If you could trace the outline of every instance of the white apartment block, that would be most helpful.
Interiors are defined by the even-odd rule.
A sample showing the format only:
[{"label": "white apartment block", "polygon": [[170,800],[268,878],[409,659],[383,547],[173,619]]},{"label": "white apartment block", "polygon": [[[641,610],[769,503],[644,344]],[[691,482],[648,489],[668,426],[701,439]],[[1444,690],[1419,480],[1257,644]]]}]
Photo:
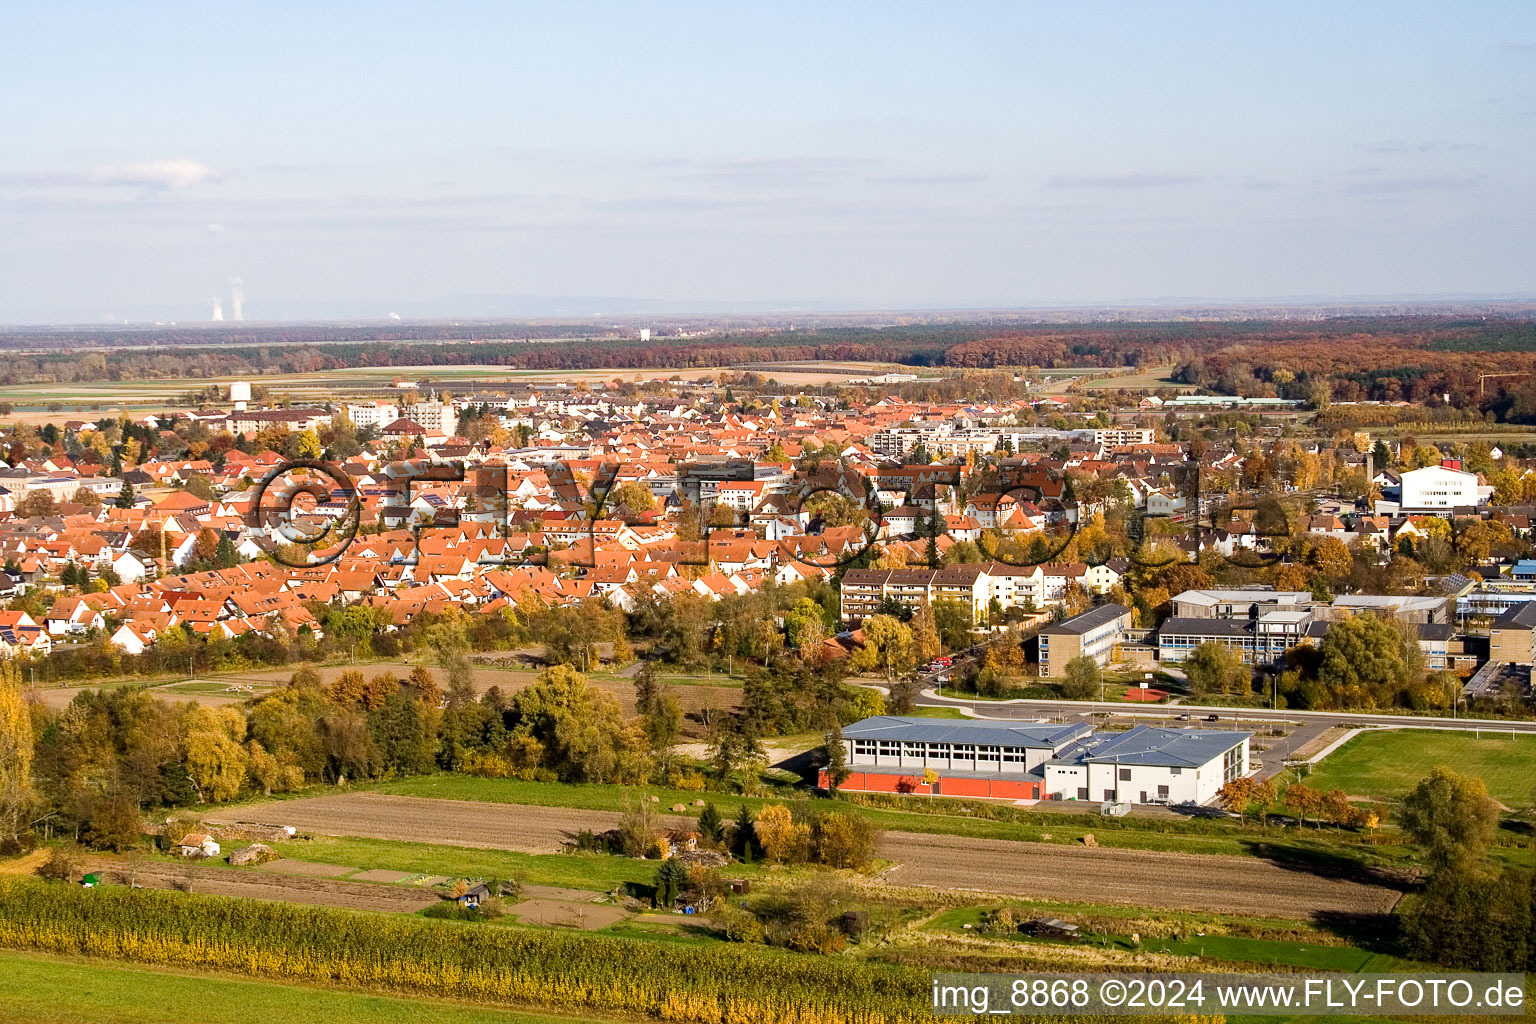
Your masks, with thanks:
[{"label": "white apartment block", "polygon": [[412,404],[403,411],[404,417],[418,424],[429,432],[438,432],[448,436],[453,436],[457,433],[458,417],[452,404],[439,401],[425,401]]},{"label": "white apartment block", "polygon": [[1400,508],[1405,513],[1448,512],[1458,507],[1476,507],[1480,502],[1480,491],[1475,474],[1441,466],[1431,466],[1405,472],[1401,476]]},{"label": "white apartment block", "polygon": [[376,402],[369,402],[357,404],[349,404],[344,407],[348,417],[357,428],[369,427],[381,430],[401,417],[399,407],[396,403]]},{"label": "white apartment block", "polygon": [[1152,443],[1154,436],[1154,428],[1132,427],[1114,427],[1093,430],[1094,443],[1107,447]]}]

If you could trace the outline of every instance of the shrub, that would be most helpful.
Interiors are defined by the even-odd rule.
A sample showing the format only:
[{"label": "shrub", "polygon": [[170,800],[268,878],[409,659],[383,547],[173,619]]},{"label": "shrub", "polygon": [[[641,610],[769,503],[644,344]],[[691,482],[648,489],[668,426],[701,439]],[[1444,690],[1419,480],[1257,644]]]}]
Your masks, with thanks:
[{"label": "shrub", "polygon": [[873,859],[877,831],[867,818],[851,812],[834,811],[818,814],[812,825],[812,846],[818,861],[831,867],[861,869],[867,867]]},{"label": "shrub", "polygon": [[81,876],[83,859],[79,846],[72,843],[62,843],[51,850],[47,859],[37,870],[40,876],[50,880],[72,882]]}]

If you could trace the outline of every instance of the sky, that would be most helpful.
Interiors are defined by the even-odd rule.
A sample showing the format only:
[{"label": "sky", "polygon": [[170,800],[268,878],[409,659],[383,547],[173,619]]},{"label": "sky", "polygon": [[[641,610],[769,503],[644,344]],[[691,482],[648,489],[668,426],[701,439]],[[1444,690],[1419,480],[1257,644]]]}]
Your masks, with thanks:
[{"label": "sky", "polygon": [[1503,3],[894,2],[740,3],[153,3],[5,0],[0,22],[0,323],[206,320],[239,279],[248,319],[796,309],[915,309],[1404,296],[1536,297],[1536,2]]}]

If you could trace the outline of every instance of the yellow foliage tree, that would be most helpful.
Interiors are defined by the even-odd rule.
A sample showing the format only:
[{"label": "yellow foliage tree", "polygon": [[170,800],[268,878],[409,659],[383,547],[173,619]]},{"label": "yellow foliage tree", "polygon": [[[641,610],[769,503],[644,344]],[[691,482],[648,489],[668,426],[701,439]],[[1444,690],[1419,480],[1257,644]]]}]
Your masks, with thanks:
[{"label": "yellow foliage tree", "polygon": [[30,772],[33,755],[33,736],[30,712],[22,692],[19,668],[13,659],[0,660],[0,817],[0,829],[13,834],[19,830],[19,813],[29,800],[31,792]]},{"label": "yellow foliage tree", "polygon": [[753,829],[766,858],[773,863],[785,863],[803,858],[807,851],[810,837],[809,825],[794,822],[789,809],[782,804],[769,804],[760,809],[753,823]]},{"label": "yellow foliage tree", "polygon": [[202,802],[224,802],[238,795],[244,783],[248,767],[247,752],[240,742],[246,732],[246,721],[239,711],[232,708],[209,709],[194,704],[187,712],[184,746],[184,760],[189,778],[196,789]]}]

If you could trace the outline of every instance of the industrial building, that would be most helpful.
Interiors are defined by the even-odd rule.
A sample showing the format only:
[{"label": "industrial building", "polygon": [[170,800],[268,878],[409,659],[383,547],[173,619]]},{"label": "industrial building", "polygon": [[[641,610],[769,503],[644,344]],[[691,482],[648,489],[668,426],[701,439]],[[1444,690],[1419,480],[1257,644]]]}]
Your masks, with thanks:
[{"label": "industrial building", "polygon": [[[954,721],[912,717],[876,716],[851,725],[842,730],[849,778],[839,787],[846,790],[1008,799],[1123,802],[1149,804],[1204,804],[1213,799],[1224,784],[1249,772],[1249,732],[1139,727],[1123,732],[1096,732],[1087,724],[1022,723],[976,720]],[[824,769],[821,784],[828,785]]]}]

